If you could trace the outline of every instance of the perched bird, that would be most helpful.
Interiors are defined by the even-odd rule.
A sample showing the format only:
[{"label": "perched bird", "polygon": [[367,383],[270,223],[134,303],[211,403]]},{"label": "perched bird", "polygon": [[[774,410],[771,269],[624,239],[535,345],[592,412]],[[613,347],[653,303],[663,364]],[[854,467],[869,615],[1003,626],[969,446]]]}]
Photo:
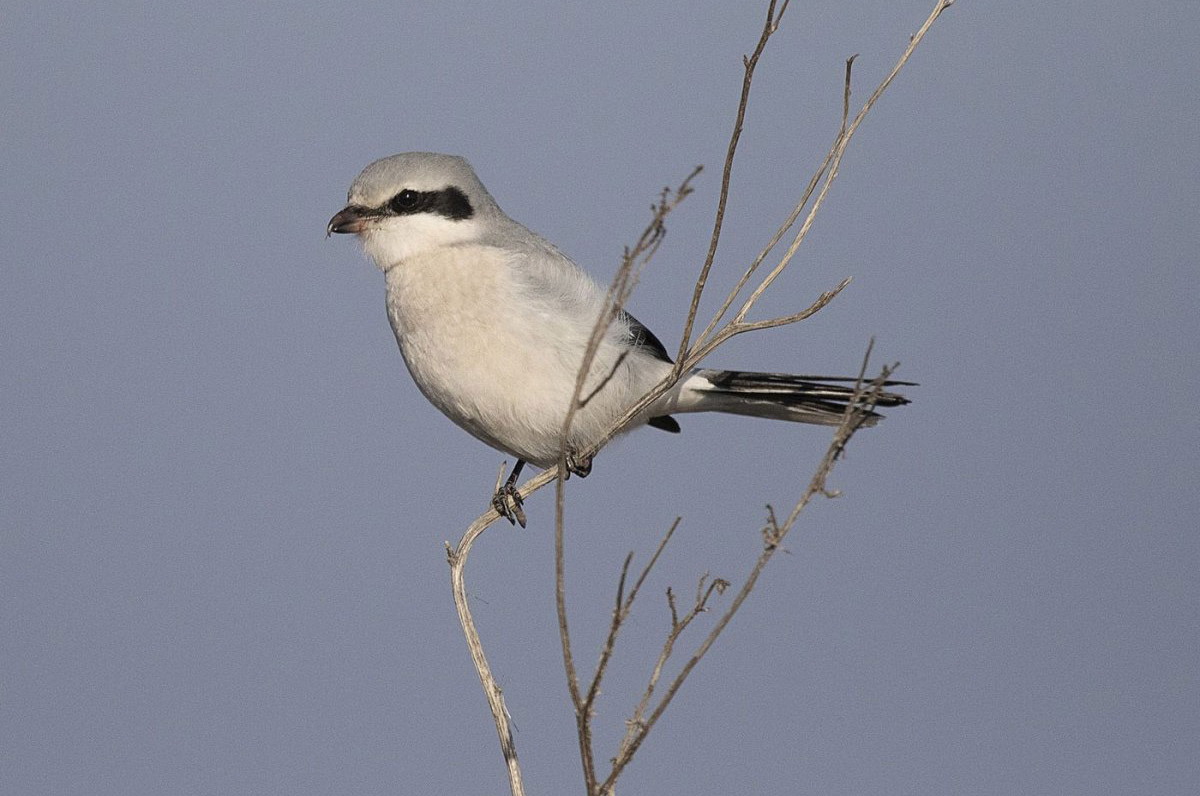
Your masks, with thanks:
[{"label": "perched bird", "polygon": [[[369,256],[385,274],[387,312],[406,365],[423,395],[449,418],[478,439],[517,458],[512,476],[493,502],[502,515],[525,523],[514,484],[525,462],[547,469],[559,460],[562,429],[590,335],[606,304],[606,291],[558,249],[504,213],[464,158],[443,154],[412,152],[383,158],[368,165],[351,184],[346,206],[330,219],[326,233],[356,233]],[[644,425],[672,432],[681,430],[673,414],[714,411],[824,425],[838,425],[854,389],[834,383],[848,379],[695,368],[623,428],[622,432]],[[580,455],[632,406],[670,373],[673,361],[661,341],[630,314],[621,311],[602,340],[581,394],[591,397],[574,415],[565,450],[571,471],[586,476],[592,463]],[[888,407],[909,402],[897,393],[883,392],[873,401]]]}]

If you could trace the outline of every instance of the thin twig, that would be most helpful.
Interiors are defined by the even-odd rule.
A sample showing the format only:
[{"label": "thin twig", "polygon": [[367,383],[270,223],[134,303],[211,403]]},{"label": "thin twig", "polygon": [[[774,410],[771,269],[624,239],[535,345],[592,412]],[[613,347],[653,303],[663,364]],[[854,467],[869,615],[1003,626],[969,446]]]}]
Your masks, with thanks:
[{"label": "thin twig", "polygon": [[834,156],[838,142],[844,134],[849,110],[848,104],[850,93],[850,67],[853,57],[848,63],[843,89],[843,110],[838,132],[830,149],[806,186],[800,198],[787,218],[743,273],[703,331],[697,339],[695,347],[700,347],[709,337],[755,273],[761,265],[795,223],[806,207],[816,187],[824,176]]},{"label": "thin twig", "polygon": [[[465,568],[470,550],[483,531],[501,517],[494,508],[487,511],[470,525],[455,548],[446,543],[447,558],[451,569],[452,589],[456,610],[466,639],[468,648],[479,677],[495,723],[513,796],[524,796],[523,782],[509,718],[502,691],[493,674],[487,661],[470,611],[465,580]],[[547,470],[528,480],[518,491],[523,498],[545,485],[555,476],[555,470]]]},{"label": "thin twig", "polygon": [[679,525],[681,518],[676,518],[666,532],[655,551],[641,572],[628,595],[623,594],[626,580],[633,556],[631,551],[625,558],[619,580],[615,604],[608,634],[580,712],[583,720],[579,727],[579,738],[581,749],[587,752],[584,762],[585,780],[588,794],[596,792],[596,787],[591,726],[595,702],[600,692],[600,687],[613,653],[618,634],[630,612],[642,585]]},{"label": "thin twig", "polygon": [[615,647],[615,643],[619,632],[630,612],[642,585],[676,530],[681,520],[678,516],[668,529],[648,562],[642,570],[627,597],[623,594],[627,574],[633,558],[632,551],[627,555],[621,571],[615,604],[608,634],[585,699],[585,712],[590,715],[608,665]]},{"label": "thin twig", "polygon": [[[665,234],[665,218],[692,192],[691,183],[701,170],[698,165],[674,191],[664,188],[657,203],[651,206],[652,218],[633,248],[626,250],[620,266],[609,287],[604,308],[594,325],[579,368],[573,393],[560,433],[560,449],[555,492],[555,596],[561,646],[568,690],[575,713],[585,782],[591,794],[596,782],[593,753],[590,735],[590,707],[582,696],[570,641],[569,625],[566,604],[564,548],[565,481],[569,473],[567,458],[572,453],[568,441],[571,427],[577,411],[585,406],[583,391],[601,344],[611,325],[623,308],[641,273],[657,251]],[[592,453],[584,454],[584,460],[590,460]]]},{"label": "thin twig", "polygon": [[626,721],[626,732],[620,744],[617,756],[611,759],[612,768],[609,776],[600,787],[599,793],[607,793],[625,765],[632,756],[644,733],[648,732],[650,723],[643,718],[655,692],[665,666],[673,653],[676,642],[696,617],[707,610],[708,601],[714,593],[723,594],[730,584],[724,579],[716,578],[709,582],[707,572],[699,580],[693,605],[683,617],[679,617],[673,589],[667,588],[666,595],[671,621],[671,628],[654,664],[646,687],[630,719]]},{"label": "thin twig", "polygon": [[[690,340],[703,290],[714,262],[728,198],[732,162],[743,125],[754,66],[789,5],[771,0],[764,29],[753,55],[744,59],[746,70],[734,128],[723,169],[721,191],[710,247],[695,286],[673,374],[613,424],[606,435],[582,453],[589,458],[653,401],[667,393],[680,377],[725,340],[742,332],[797,322],[819,310],[848,283],[826,293],[803,312],[762,321],[745,321],[745,315],[791,260],[828,192],[853,133],[902,68],[937,18],[955,0],[940,0],[887,77],[879,85],[851,123],[845,123],[849,108],[844,103],[843,124],[835,143],[793,213],[746,272],[734,292],[696,341]],[[650,699],[635,712],[634,733],[622,747],[605,782],[597,785],[591,760],[590,727],[581,734],[581,748],[589,794],[611,793],[615,781],[698,661],[706,653],[752,589],[763,568],[814,494],[829,494],[824,481],[863,417],[858,401],[851,401],[846,416],[807,490],[782,525],[772,515],[759,561],[723,616],[670,685],[650,715],[642,720]],[[563,481],[566,475],[566,435],[600,341],[636,283],[635,261],[640,257],[642,268],[661,244],[661,220],[656,206],[655,219],[627,257],[610,290],[608,310],[598,319],[563,430],[563,457],[558,465],[527,480],[517,491],[522,500],[556,479],[556,600],[569,686],[578,721],[586,725],[594,698],[590,688],[588,703],[582,703],[571,654],[565,607],[563,564]],[[456,547],[447,546],[456,609],[496,725],[514,796],[525,793],[504,697],[489,668],[468,606],[464,570],[469,553],[477,537],[501,516],[490,508],[468,528]],[[718,324],[768,254],[794,224],[821,179],[822,188],[801,229],[781,261],[757,287],[732,320],[718,330]],[[652,561],[625,602],[629,606]],[[658,684],[662,666],[656,665],[651,686]],[[879,391],[888,370],[871,384]]]},{"label": "thin twig", "polygon": [[733,323],[741,323],[747,314],[766,290],[785,269],[806,237],[825,198],[837,175],[842,156],[849,141],[847,123],[853,61],[858,56],[853,56],[846,61],[844,83],[844,96],[842,117],[838,135],[819,172],[824,175],[822,186],[800,228],[780,261],[752,292],[734,317]]},{"label": "thin twig", "polygon": [[672,619],[673,627],[658,657],[647,688],[627,725],[626,733],[608,776],[600,786],[599,793],[609,793],[616,780],[671,702],[691,672],[712,646],[753,590],[760,576],[775,553],[782,549],[782,541],[793,528],[801,513],[814,496],[827,494],[826,485],[827,479],[849,440],[862,424],[873,406],[870,395],[879,393],[892,370],[885,367],[878,378],[864,386],[860,378],[855,394],[849,401],[840,424],[807,488],[782,524],[778,523],[771,511],[762,549],[752,569],[728,608],[669,685],[649,715],[644,715],[664,667],[679,636],[677,629],[695,617],[691,612],[682,620]]},{"label": "thin twig", "polygon": [[731,321],[722,327],[715,336],[703,343],[699,343],[693,354],[695,361],[699,362],[715,349],[729,339],[745,332],[791,324],[807,319],[826,306],[851,283],[852,279],[848,277],[831,290],[824,292],[807,308],[791,315],[778,318],[751,322],[739,322]]},{"label": "thin twig", "polygon": [[[832,157],[822,186],[798,234],[780,262],[762,281],[734,317],[740,323],[762,294],[784,270],[808,232],[834,181],[837,177],[842,159],[851,139],[864,119],[907,62],[930,28],[943,11],[953,4],[956,0],[939,0],[934,9],[919,30],[910,39],[907,47],[891,70],[875,89],[849,125],[844,125],[831,150]],[[847,60],[844,101],[843,120],[848,114],[850,86],[850,77],[854,56]]]},{"label": "thin twig", "polygon": [[451,549],[447,543],[447,553],[452,573],[452,585],[456,607],[472,659],[479,675],[490,708],[494,718],[513,796],[523,796],[524,790],[520,767],[502,691],[492,674],[483,652],[482,644],[474,625],[467,602],[464,572],[466,557],[474,541],[487,525],[478,520],[468,531],[456,549]]},{"label": "thin twig", "polygon": [[[669,377],[661,382],[630,407],[617,422],[610,424],[608,431],[593,442],[583,453],[584,458],[593,456],[631,421],[642,413],[644,409],[671,390],[677,382],[675,378]],[[685,367],[688,371],[697,364],[723,342],[745,330],[727,323],[714,338],[689,352]],[[848,284],[850,280],[844,280],[841,284],[833,289],[822,294],[807,308],[796,315],[801,319],[811,316],[825,306]]]},{"label": "thin twig", "polygon": [[755,48],[751,55],[743,58],[744,70],[743,82],[733,129],[729,141],[722,171],[722,179],[713,228],[707,253],[696,282],[681,338],[674,374],[676,378],[685,371],[684,364],[701,298],[714,262],[722,231],[725,212],[730,190],[731,173],[747,110],[754,72],[770,37],[776,32],[789,3],[785,0],[776,15],[776,0],[770,0],[763,28]]}]

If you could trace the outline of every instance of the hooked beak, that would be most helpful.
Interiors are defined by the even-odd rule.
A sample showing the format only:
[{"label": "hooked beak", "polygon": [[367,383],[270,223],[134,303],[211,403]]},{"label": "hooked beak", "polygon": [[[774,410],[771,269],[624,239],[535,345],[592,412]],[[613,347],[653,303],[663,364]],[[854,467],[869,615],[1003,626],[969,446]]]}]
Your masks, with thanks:
[{"label": "hooked beak", "polygon": [[355,205],[349,205],[332,217],[327,227],[327,238],[334,233],[343,234],[351,233],[356,234],[362,232],[371,217],[377,215],[368,208]]}]

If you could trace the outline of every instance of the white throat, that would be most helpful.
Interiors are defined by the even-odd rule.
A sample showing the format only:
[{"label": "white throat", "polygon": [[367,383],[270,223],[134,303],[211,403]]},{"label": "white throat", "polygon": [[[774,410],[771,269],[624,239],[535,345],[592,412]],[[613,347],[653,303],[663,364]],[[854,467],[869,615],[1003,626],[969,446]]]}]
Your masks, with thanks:
[{"label": "white throat", "polygon": [[364,249],[380,270],[386,272],[393,267],[415,256],[427,254],[442,248],[477,240],[480,233],[480,221],[476,218],[455,221],[436,214],[423,213],[414,215],[391,218],[377,222],[362,233],[361,238]]}]

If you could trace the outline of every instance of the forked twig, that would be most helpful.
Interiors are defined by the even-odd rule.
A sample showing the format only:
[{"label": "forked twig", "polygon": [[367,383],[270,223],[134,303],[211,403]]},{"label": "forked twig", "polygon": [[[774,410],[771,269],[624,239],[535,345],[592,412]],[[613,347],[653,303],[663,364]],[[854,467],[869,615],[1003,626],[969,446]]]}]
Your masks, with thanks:
[{"label": "forked twig", "polygon": [[[700,583],[696,601],[681,620],[671,597],[672,629],[609,773],[602,783],[596,779],[590,731],[592,710],[618,634],[637,593],[678,523],[673,524],[627,597],[623,594],[631,558],[623,566],[613,620],[597,668],[586,694],[581,692],[571,652],[566,616],[563,556],[564,479],[567,473],[565,443],[573,415],[586,399],[581,399],[600,341],[628,298],[642,270],[661,244],[665,215],[687,195],[694,172],[674,193],[665,190],[654,209],[654,217],[634,248],[628,250],[609,291],[607,309],[597,320],[562,433],[563,453],[558,466],[538,474],[521,485],[517,492],[523,499],[556,479],[556,600],[568,687],[575,709],[587,791],[594,796],[611,793],[616,780],[696,664],[702,658],[752,590],[759,575],[814,494],[829,494],[825,480],[853,433],[860,426],[872,402],[852,400],[828,450],[803,495],[781,524],[770,511],[759,558],[729,607],[652,707],[651,703],[665,665],[681,633],[706,606],[718,582]],[[837,137],[790,215],[740,278],[713,318],[694,341],[691,337],[702,295],[715,260],[727,205],[732,167],[745,116],[754,69],[788,6],[788,0],[770,0],[766,21],[755,52],[744,58],[745,73],[734,128],[724,163],[718,208],[707,254],[694,289],[673,374],[630,409],[581,455],[589,459],[642,410],[667,392],[681,376],[729,338],[742,333],[799,322],[821,309],[849,283],[848,278],[800,312],[763,320],[746,320],[749,312],[792,260],[831,188],[849,141],[871,108],[896,77],[937,18],[955,0],[939,0],[930,16],[910,39],[907,49],[854,118],[849,121],[850,59],[847,64],[842,118]],[[456,609],[496,725],[514,796],[525,793],[503,694],[489,669],[467,602],[464,570],[469,552],[478,536],[501,516],[490,508],[469,527],[456,547],[447,546]],[[760,280],[730,320],[722,320],[766,260],[809,207],[807,215],[778,263]],[[870,386],[877,394],[890,371],[887,367]]]},{"label": "forked twig", "polygon": [[701,299],[715,258],[721,235],[729,192],[733,164],[743,128],[755,69],[770,38],[777,30],[790,1],[784,0],[776,14],[776,0],[770,0],[763,29],[752,55],[743,57],[744,75],[734,126],[727,149],[722,172],[722,178],[714,224],[707,253],[696,282],[684,327],[676,360],[675,378],[685,372],[684,367],[690,344],[690,338]]},{"label": "forked twig", "polygon": [[681,522],[681,518],[677,517],[666,532],[649,560],[642,570],[630,592],[625,596],[624,589],[627,575],[633,559],[633,552],[629,553],[624,561],[619,581],[615,604],[608,634],[584,701],[585,712],[590,715],[613,652],[619,631],[632,609],[635,600],[646,578],[657,562],[663,551]]},{"label": "forked twig", "polygon": [[[555,493],[555,596],[561,646],[569,693],[575,713],[585,782],[590,787],[596,782],[590,731],[590,706],[582,695],[571,647],[566,603],[564,549],[565,480],[569,473],[568,456],[571,452],[567,442],[571,426],[577,412],[591,396],[584,397],[584,389],[602,341],[634,288],[641,273],[657,251],[665,234],[665,219],[692,191],[691,182],[702,170],[698,165],[674,191],[664,188],[657,203],[651,206],[652,219],[634,246],[627,248],[607,294],[604,309],[594,325],[580,365],[572,397],[561,429]],[[592,453],[585,453],[583,459],[590,461]]]},{"label": "forked twig", "polygon": [[[465,568],[469,554],[476,540],[489,526],[500,518],[499,512],[492,507],[470,525],[456,546],[445,545],[451,572],[453,598],[469,651],[479,677],[494,720],[513,796],[524,796],[523,782],[509,716],[502,691],[489,666],[470,610],[465,581]],[[543,486],[555,477],[555,471],[547,470],[530,479],[517,490],[522,499]]]},{"label": "forked twig", "polygon": [[[594,793],[610,794],[615,782],[666,709],[691,672],[716,641],[754,588],[758,579],[773,556],[781,549],[783,540],[795,525],[801,513],[814,496],[829,494],[826,485],[828,477],[852,436],[862,425],[874,405],[872,396],[878,396],[893,369],[885,366],[877,378],[864,385],[862,380],[867,361],[865,356],[854,396],[850,401],[834,436],[808,486],[783,523],[777,521],[773,510],[769,510],[768,524],[763,533],[763,547],[750,573],[737,592],[730,605],[668,686],[649,714],[645,714],[665,664],[681,632],[700,611],[692,610],[681,621],[675,618],[672,604],[672,630],[659,654],[647,688],[627,725],[627,729],[609,774]],[[711,592],[711,588],[697,604],[702,611]]]}]

